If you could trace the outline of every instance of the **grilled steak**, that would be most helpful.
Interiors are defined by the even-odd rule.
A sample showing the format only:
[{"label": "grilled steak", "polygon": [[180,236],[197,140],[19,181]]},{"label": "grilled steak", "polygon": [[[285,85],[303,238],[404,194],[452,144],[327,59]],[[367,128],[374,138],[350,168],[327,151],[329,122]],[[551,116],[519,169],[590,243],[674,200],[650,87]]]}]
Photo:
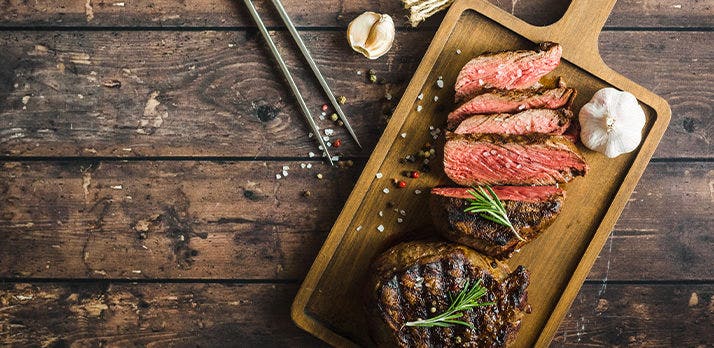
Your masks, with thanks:
[{"label": "grilled steak", "polygon": [[[379,347],[448,347],[455,346],[478,347],[503,347],[513,341],[519,328],[524,311],[528,311],[526,290],[529,283],[529,272],[521,265],[512,274],[506,265],[478,253],[464,246],[439,242],[409,242],[395,246],[378,257],[374,263],[368,283],[366,307],[369,316],[370,332]],[[406,322],[429,318],[444,312],[450,305],[450,297],[454,297],[464,288],[466,281],[473,285],[478,279],[482,279],[482,285],[487,288],[487,294],[482,298],[482,302],[495,302],[494,305],[472,308],[459,319],[474,324],[474,329],[461,325],[446,327],[405,327]]]},{"label": "grilled steak", "polygon": [[552,223],[559,213],[564,202],[564,191],[554,186],[496,186],[492,189],[503,203],[510,221],[518,233],[526,241],[520,241],[509,228],[486,219],[477,214],[463,212],[469,204],[467,200],[474,197],[467,192],[469,188],[434,188],[431,192],[431,210],[434,223],[444,237],[452,241],[469,246],[486,255],[500,259],[508,258],[517,249],[534,239],[546,228]]},{"label": "grilled steak", "polygon": [[573,113],[567,109],[550,110],[552,109],[533,109],[514,114],[475,115],[468,118],[459,125],[454,132],[458,134],[487,133],[508,134],[519,135],[535,133],[558,135],[563,134],[570,125],[573,118]]},{"label": "grilled steak", "polygon": [[482,114],[511,113],[528,109],[544,108],[549,109],[567,108],[572,102],[577,94],[573,88],[560,87],[551,89],[544,88],[538,89],[519,90],[515,91],[511,90],[491,90],[486,93],[478,95],[468,101],[449,114],[447,120],[450,129],[454,129],[462,121],[471,115]]},{"label": "grilled steak", "polygon": [[555,43],[547,42],[539,45],[539,51],[529,51],[525,50],[483,54],[473,59],[464,66],[458,75],[455,87],[457,101],[464,99],[486,89],[493,88],[510,90],[515,89],[524,89],[533,86],[543,76],[555,69],[559,63],[562,53],[562,47]]},{"label": "grilled steak", "polygon": [[496,185],[553,185],[570,181],[576,176],[585,175],[589,167],[573,143],[562,136],[551,136],[539,134],[519,135],[475,134],[461,135],[447,132],[446,143],[444,147],[444,169],[449,178],[460,185],[467,186],[483,184]]}]

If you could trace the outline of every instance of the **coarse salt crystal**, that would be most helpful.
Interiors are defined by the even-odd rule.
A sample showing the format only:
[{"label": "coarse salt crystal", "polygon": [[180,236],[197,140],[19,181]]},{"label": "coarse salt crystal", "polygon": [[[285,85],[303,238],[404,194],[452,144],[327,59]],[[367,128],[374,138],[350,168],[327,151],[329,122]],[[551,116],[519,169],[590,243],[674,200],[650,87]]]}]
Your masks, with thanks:
[{"label": "coarse salt crystal", "polygon": [[417,99],[422,100],[423,100],[423,93],[420,93],[417,97]]},{"label": "coarse salt crystal", "polygon": [[277,180],[280,180],[282,178],[281,174],[276,174],[275,176]]},{"label": "coarse salt crystal", "polygon": [[301,163],[300,165],[302,169],[305,169],[306,168],[306,164],[305,163]]},{"label": "coarse salt crystal", "polygon": [[478,82],[480,86],[483,86],[484,85],[484,81],[481,79],[479,79]]},{"label": "coarse salt crystal", "polygon": [[327,143],[326,141],[326,146],[328,147],[332,147],[332,143],[328,141]]},{"label": "coarse salt crystal", "polygon": [[388,194],[390,192],[388,188],[384,188],[383,191],[383,193]]},{"label": "coarse salt crystal", "polygon": [[308,169],[312,168],[312,164],[310,163],[309,162],[306,166],[307,169],[308,167]]},{"label": "coarse salt crystal", "polygon": [[481,74],[485,73],[485,70],[483,69],[478,69],[478,73]]},{"label": "coarse salt crystal", "polygon": [[402,223],[404,220],[401,218],[397,218],[397,222],[400,223]]},{"label": "coarse salt crystal", "polygon": [[313,138],[314,136],[314,135],[311,131],[308,135],[309,138]]},{"label": "coarse salt crystal", "polygon": [[332,156],[331,158],[333,162],[335,162],[339,161],[339,156]]},{"label": "coarse salt crystal", "polygon": [[377,174],[375,175],[377,179],[381,179],[383,176],[383,175],[380,171],[379,173],[375,173]]},{"label": "coarse salt crystal", "polygon": [[438,79],[436,83],[438,88],[444,88],[444,84],[443,80],[439,79]]},{"label": "coarse salt crystal", "polygon": [[288,172],[287,170],[283,170],[282,173],[283,176],[286,177],[288,176]]},{"label": "coarse salt crystal", "polygon": [[457,48],[456,53],[460,55],[462,52],[459,48],[458,50]]},{"label": "coarse salt crystal", "polygon": [[381,225],[377,226],[377,230],[380,232],[383,232],[385,230],[384,226],[380,224]]},{"label": "coarse salt crystal", "polygon": [[330,128],[326,128],[324,131],[324,134],[327,136],[332,136],[334,134],[334,130]]},{"label": "coarse salt crystal", "polygon": [[418,195],[422,193],[422,191],[417,189],[417,190],[414,191],[414,193]]},{"label": "coarse salt crystal", "polygon": [[406,214],[405,210],[400,210],[400,215],[405,216],[406,216]]},{"label": "coarse salt crystal", "polygon": [[357,231],[359,232],[363,228],[361,224],[360,226],[357,227],[356,230]]},{"label": "coarse salt crystal", "polygon": [[[320,150],[324,150],[324,147],[321,145],[319,145],[318,148]],[[324,153],[323,154],[324,156]]]},{"label": "coarse salt crystal", "polygon": [[421,112],[423,108],[421,105],[418,105],[416,109],[417,112]]},{"label": "coarse salt crystal", "polygon": [[290,169],[289,166],[285,165],[281,168],[284,170],[289,170]]},{"label": "coarse salt crystal", "polygon": [[311,152],[309,152],[308,156],[309,154],[309,157],[313,158],[311,157],[315,157],[315,153]]},{"label": "coarse salt crystal", "polygon": [[324,136],[322,137],[323,141],[328,141],[330,140],[329,136]]},{"label": "coarse salt crystal", "polygon": [[434,99],[434,103],[435,102],[439,100],[439,97],[438,96],[434,96],[433,101]]},{"label": "coarse salt crystal", "polygon": [[403,138],[406,138],[407,134],[408,133],[402,133],[399,135]]},{"label": "coarse salt crystal", "polygon": [[378,215],[381,217],[385,216],[384,215],[383,211],[379,211]]}]

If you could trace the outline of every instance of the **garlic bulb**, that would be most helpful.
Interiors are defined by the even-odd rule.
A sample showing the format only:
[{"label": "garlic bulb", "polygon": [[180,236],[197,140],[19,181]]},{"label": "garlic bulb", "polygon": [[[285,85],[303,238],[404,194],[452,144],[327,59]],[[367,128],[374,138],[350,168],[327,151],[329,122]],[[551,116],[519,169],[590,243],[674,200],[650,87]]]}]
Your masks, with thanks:
[{"label": "garlic bulb", "polygon": [[387,53],[392,46],[395,35],[395,29],[393,20],[389,15],[372,12],[364,12],[350,23],[347,29],[347,34],[349,42],[352,48],[366,57],[370,59],[376,59]]},{"label": "garlic bulb", "polygon": [[634,95],[630,93],[617,90],[613,88],[604,88],[595,93],[591,101],[581,108],[579,115],[579,119],[581,127],[581,139],[584,145],[590,149],[605,154],[608,158],[613,158],[625,153],[629,153],[638,147],[642,139],[642,130],[646,122],[645,114]]}]

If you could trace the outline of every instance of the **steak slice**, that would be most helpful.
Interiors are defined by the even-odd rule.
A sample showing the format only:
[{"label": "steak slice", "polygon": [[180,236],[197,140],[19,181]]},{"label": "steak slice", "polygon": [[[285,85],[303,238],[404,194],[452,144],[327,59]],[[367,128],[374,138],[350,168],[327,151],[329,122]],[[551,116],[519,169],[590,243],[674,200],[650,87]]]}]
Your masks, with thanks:
[{"label": "steak slice", "polygon": [[464,100],[469,96],[473,96],[477,92],[492,88],[509,90],[529,88],[538,82],[540,78],[553,70],[558,66],[562,53],[562,47],[556,43],[546,42],[539,45],[539,51],[522,50],[483,54],[471,60],[463,67],[458,76],[455,87],[457,101]]},{"label": "steak slice", "polygon": [[469,205],[468,200],[474,197],[468,192],[469,188],[434,188],[431,192],[431,211],[434,223],[445,238],[455,242],[469,246],[486,255],[500,259],[508,258],[512,253],[539,236],[541,232],[553,222],[562,208],[565,198],[565,192],[561,189],[554,186],[493,186],[494,192],[503,203],[510,221],[518,233],[525,241],[519,240],[509,228],[486,219],[477,214],[463,212]]},{"label": "steak slice", "polygon": [[551,136],[539,134],[520,135],[474,134],[461,135],[447,132],[444,150],[444,170],[450,179],[462,186],[483,185],[553,185],[570,181],[576,176],[584,176],[589,167],[573,143],[563,136]]},{"label": "steak slice", "polygon": [[487,133],[522,135],[526,134],[537,133],[555,135],[562,135],[570,125],[574,117],[573,113],[569,110],[564,108],[555,110],[547,109],[533,109],[514,114],[475,115],[468,118],[459,125],[454,132],[458,134]]},{"label": "steak slice", "polygon": [[528,109],[533,109],[544,108],[549,109],[568,108],[576,96],[576,92],[573,88],[561,87],[550,89],[546,88],[522,90],[491,90],[486,93],[477,95],[459,107],[448,115],[447,120],[450,129],[455,128],[462,121],[471,115],[484,114],[511,113]]},{"label": "steak slice", "polygon": [[[521,265],[512,274],[507,265],[482,255],[467,247],[445,242],[410,242],[397,245],[379,256],[373,264],[367,285],[366,306],[371,335],[379,347],[449,347],[462,345],[468,347],[504,347],[514,340],[524,313],[530,310],[527,304],[527,287],[529,283],[529,272]],[[473,324],[474,328],[462,325],[447,327],[405,327],[406,322],[429,318],[442,313],[449,307],[451,300],[468,284],[472,285],[480,279],[487,292],[481,302],[495,302],[494,305],[478,307],[465,311],[460,319]]]}]

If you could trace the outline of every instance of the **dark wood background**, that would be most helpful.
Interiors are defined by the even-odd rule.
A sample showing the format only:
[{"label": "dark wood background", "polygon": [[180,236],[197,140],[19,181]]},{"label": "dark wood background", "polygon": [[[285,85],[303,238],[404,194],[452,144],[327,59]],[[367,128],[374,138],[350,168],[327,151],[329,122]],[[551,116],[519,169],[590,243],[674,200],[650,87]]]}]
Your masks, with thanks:
[{"label": "dark wood background", "polygon": [[[294,326],[289,317],[289,304],[385,125],[387,113],[406,86],[442,17],[437,15],[416,29],[407,28],[398,0],[348,1],[283,1],[336,94],[349,98],[345,109],[367,149],[358,152],[343,130],[336,131],[345,143],[338,151],[355,166],[333,169],[307,155],[316,148],[261,39],[238,0],[65,0],[29,1],[9,0],[0,4],[0,345],[25,346],[177,345],[316,346],[321,343]],[[714,160],[712,105],[714,94],[714,4],[704,0],[619,0],[600,38],[601,55],[614,69],[668,99],[674,112],[670,127],[552,345],[556,346],[659,346],[700,347],[714,346],[714,217]],[[349,50],[343,33],[349,21],[364,10],[390,13],[399,24],[395,46],[385,57],[371,62]],[[325,100],[268,3],[256,1],[315,112]],[[548,24],[558,19],[568,5],[567,0],[491,0],[495,4],[533,24]],[[387,84],[370,84],[358,72],[373,69]],[[291,166],[287,179],[275,180],[284,165]],[[300,169],[300,163],[313,163],[313,169]],[[387,91],[396,97],[385,101]]]}]

